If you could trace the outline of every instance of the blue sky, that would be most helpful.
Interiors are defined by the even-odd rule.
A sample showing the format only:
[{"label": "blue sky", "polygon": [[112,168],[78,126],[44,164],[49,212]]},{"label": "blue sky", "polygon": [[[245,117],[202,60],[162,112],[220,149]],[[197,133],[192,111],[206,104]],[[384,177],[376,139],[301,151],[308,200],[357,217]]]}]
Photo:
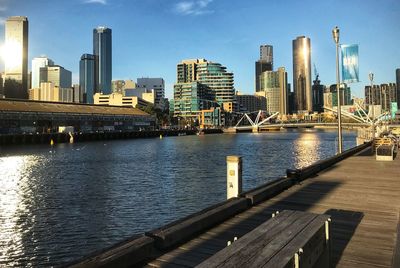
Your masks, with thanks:
[{"label": "blue sky", "polygon": [[362,96],[364,85],[368,83],[368,72],[374,72],[376,83],[395,82],[395,69],[400,67],[400,1],[396,0],[312,0],[251,0],[247,1],[231,0],[35,0],[0,0],[0,44],[4,44],[4,20],[9,16],[20,15],[27,16],[29,21],[29,62],[35,56],[46,55],[65,68],[72,71],[74,82],[78,82],[79,60],[82,53],[92,53],[92,29],[98,26],[106,26],[113,29],[113,79],[135,79],[139,77],[163,77],[166,82],[166,95],[171,98],[173,85],[176,79],[176,64],[185,58],[202,58],[221,63],[234,73],[236,89],[250,94],[254,92],[254,62],[259,58],[259,44],[270,44],[274,46],[274,68],[285,67],[288,73],[288,80],[292,84],[292,40],[301,35],[310,36],[312,49],[311,60],[316,66],[323,84],[335,83],[335,47],[331,34],[332,27],[338,25],[341,31],[341,43],[348,44],[359,43],[360,83],[351,84],[353,95]]}]

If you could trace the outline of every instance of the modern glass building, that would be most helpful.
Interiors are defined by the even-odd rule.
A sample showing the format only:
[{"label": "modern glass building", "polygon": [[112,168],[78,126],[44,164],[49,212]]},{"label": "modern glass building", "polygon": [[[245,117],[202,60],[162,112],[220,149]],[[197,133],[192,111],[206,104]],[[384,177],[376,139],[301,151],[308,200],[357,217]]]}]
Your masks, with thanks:
[{"label": "modern glass building", "polygon": [[72,86],[72,75],[71,71],[69,71],[60,66],[56,65],[54,66],[48,66],[40,68],[40,83],[45,82],[52,82],[55,87],[64,88],[71,88]]},{"label": "modern glass building", "polygon": [[[336,84],[329,85],[329,89],[327,88],[324,94],[324,106],[331,107],[335,107],[338,105],[338,101],[337,90]],[[351,88],[345,83],[341,83],[340,85],[340,89],[341,105],[345,106],[346,105],[351,105]],[[326,104],[325,101],[330,98],[331,98],[331,102],[329,99]]]},{"label": "modern glass building", "polygon": [[[174,87],[174,108],[178,109],[174,116],[178,116],[182,110],[181,106],[182,101],[180,95],[182,93],[175,94],[176,91],[180,92],[184,90],[186,95],[185,99],[189,98],[189,93],[190,89],[193,90],[191,98],[193,103],[198,103],[198,96],[202,95],[201,99],[209,103],[213,107],[218,104],[222,106],[223,103],[231,103],[231,105],[236,107],[233,73],[227,72],[225,67],[218,63],[211,62],[204,59],[189,59],[177,64],[177,82]],[[207,109],[207,105],[197,105],[198,108]],[[199,115],[200,110],[196,110]],[[185,104],[187,107],[187,100]],[[190,83],[198,82],[194,84]],[[193,108],[191,111],[195,111]]]},{"label": "modern glass building", "polygon": [[292,41],[293,55],[293,84],[295,96],[296,109],[298,113],[311,112],[313,111],[312,102],[311,77],[311,49],[310,38],[303,36],[301,36]]},{"label": "modern glass building", "polygon": [[104,27],[98,27],[93,30],[93,54],[95,57],[95,76],[94,74],[95,85],[94,92],[97,93],[107,94],[111,94],[112,68],[112,32],[110,28]]},{"label": "modern glass building", "polygon": [[91,54],[84,54],[81,56],[80,65],[79,86],[80,88],[81,102],[93,104],[94,102],[93,96],[95,92],[95,79],[94,81],[95,75],[94,77],[95,69],[95,56]]},{"label": "modern glass building", "polygon": [[54,62],[50,59],[46,57],[34,57],[32,61],[32,79],[31,88],[39,88],[40,86],[40,68],[42,68],[48,66],[53,66],[54,64]]},{"label": "modern glass building", "polygon": [[260,83],[261,89],[260,93],[264,92],[265,97],[267,102],[267,111],[272,114],[272,113],[279,112],[281,116],[289,113],[288,106],[289,106],[288,97],[287,74],[284,67],[280,67],[277,71],[267,71],[263,72],[260,76]]},{"label": "modern glass building", "polygon": [[177,83],[185,83],[192,82],[197,80],[197,64],[204,63],[208,61],[204,59],[187,59],[189,60],[184,60],[180,63],[177,64]]},{"label": "modern glass building", "polygon": [[4,93],[6,98],[13,98],[28,99],[28,21],[27,17],[19,16],[8,17],[5,23],[5,57],[4,62],[5,66],[4,85]]},{"label": "modern glass building", "polygon": [[197,81],[207,86],[212,90],[215,97],[215,101],[221,104],[225,102],[236,102],[235,95],[234,82],[233,73],[227,72],[225,67],[218,63],[208,62],[198,63],[196,68],[197,76]]},{"label": "modern glass building", "polygon": [[261,45],[260,48],[260,58],[259,60],[255,62],[255,91],[257,92],[261,91],[260,80],[260,76],[262,72],[268,71],[272,71],[273,69],[273,47],[270,45]]},{"label": "modern glass building", "polygon": [[214,98],[212,92],[209,87],[196,81],[194,82],[182,83],[178,83],[174,85],[174,98],[173,103],[174,113],[174,117],[182,117],[196,119],[199,115],[201,111],[209,108],[215,106],[213,100]]}]

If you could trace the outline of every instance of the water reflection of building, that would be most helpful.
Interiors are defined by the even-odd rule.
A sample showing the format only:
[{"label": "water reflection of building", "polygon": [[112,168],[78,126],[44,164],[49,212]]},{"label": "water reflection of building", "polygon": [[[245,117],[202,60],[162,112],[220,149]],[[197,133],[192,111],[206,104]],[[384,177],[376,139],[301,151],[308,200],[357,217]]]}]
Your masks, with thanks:
[{"label": "water reflection of building", "polygon": [[301,168],[307,166],[319,160],[321,152],[321,145],[320,134],[313,132],[308,132],[306,133],[300,133],[299,137],[294,141],[293,148],[294,155],[295,161],[295,168]]}]

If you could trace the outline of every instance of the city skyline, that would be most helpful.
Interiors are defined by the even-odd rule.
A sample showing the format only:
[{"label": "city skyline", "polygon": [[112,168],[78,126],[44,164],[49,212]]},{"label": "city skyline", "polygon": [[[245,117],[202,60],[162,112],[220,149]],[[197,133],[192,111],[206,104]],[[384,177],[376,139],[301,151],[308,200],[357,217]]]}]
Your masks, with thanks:
[{"label": "city skyline", "polygon": [[[363,97],[363,90],[368,81],[367,73],[371,71],[375,73],[375,83],[396,82],[395,71],[400,65],[400,52],[396,47],[399,42],[400,31],[396,26],[396,17],[400,12],[400,4],[395,1],[376,3],[372,1],[356,1],[348,2],[327,1],[323,3],[289,1],[285,4],[256,1],[249,3],[237,1],[228,2],[223,0],[205,1],[169,1],[153,0],[130,3],[126,1],[83,1],[79,0],[55,3],[43,0],[35,3],[27,3],[18,0],[1,2],[2,7],[0,15],[4,19],[13,15],[27,16],[29,20],[29,65],[34,57],[45,55],[73,72],[73,82],[77,83],[79,79],[79,60],[81,55],[91,51],[92,29],[98,26],[105,26],[113,29],[113,80],[122,79],[134,79],[138,77],[163,77],[166,82],[166,96],[171,98],[173,85],[176,81],[175,65],[182,60],[189,58],[206,58],[212,61],[221,62],[235,74],[235,89],[248,94],[254,94],[254,63],[259,57],[259,45],[268,44],[274,46],[274,65],[285,67],[288,71],[288,81],[293,81],[291,68],[292,64],[291,41],[298,36],[304,35],[310,37],[312,45],[312,64],[316,65],[322,84],[329,85],[335,83],[335,48],[331,33],[332,28],[337,24],[341,30],[341,43],[347,44],[356,43],[360,44],[360,83],[351,84],[354,95]],[[275,24],[265,25],[263,11],[271,9],[275,12],[268,12]],[[0,30],[0,44],[4,44],[4,25]],[[190,25],[193,31],[183,31],[182,23]],[[218,20],[220,27],[212,27]],[[342,13],[338,13],[339,8],[345,9]],[[0,69],[5,69],[2,61]],[[326,14],[327,8],[333,11]],[[312,79],[316,78],[313,72]]]}]

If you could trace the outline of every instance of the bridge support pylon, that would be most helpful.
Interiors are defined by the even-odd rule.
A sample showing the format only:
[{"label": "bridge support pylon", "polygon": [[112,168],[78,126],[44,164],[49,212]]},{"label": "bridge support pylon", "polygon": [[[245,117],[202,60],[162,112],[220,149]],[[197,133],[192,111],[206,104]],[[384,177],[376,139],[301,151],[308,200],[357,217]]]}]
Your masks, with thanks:
[{"label": "bridge support pylon", "polygon": [[253,126],[252,129],[253,134],[254,133],[258,133],[259,131],[259,127],[257,126]]}]

